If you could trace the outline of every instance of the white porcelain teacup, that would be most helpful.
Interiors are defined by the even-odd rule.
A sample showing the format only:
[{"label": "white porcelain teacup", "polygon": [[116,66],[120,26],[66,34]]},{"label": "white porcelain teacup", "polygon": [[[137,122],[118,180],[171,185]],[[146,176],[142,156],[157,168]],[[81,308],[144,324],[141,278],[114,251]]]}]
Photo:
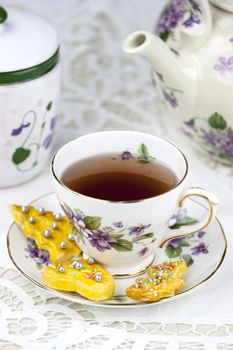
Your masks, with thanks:
[{"label": "white porcelain teacup", "polygon": [[[152,135],[130,131],[105,131],[87,135],[70,142],[61,148],[54,157],[52,164],[52,171],[55,191],[63,209],[76,228],[76,240],[83,252],[106,266],[110,272],[116,275],[136,274],[145,269],[153,261],[154,255],[163,242],[168,241],[172,235],[164,237],[164,232],[172,215],[176,212],[177,208],[183,206],[185,199],[191,196],[201,197],[207,201],[209,212],[205,211],[205,219],[193,225],[185,227],[186,232],[180,229],[176,237],[200,230],[209,225],[214,218],[216,213],[218,201],[214,195],[203,189],[195,187],[184,189],[184,183],[188,173],[188,163],[182,152],[175,146],[166,140]],[[146,145],[150,155],[167,165],[177,175],[178,183],[176,187],[163,194],[143,200],[114,202],[107,200],[93,198],[73,191],[62,183],[62,175],[67,168],[74,163],[85,158],[106,153],[117,153],[121,156],[126,150],[136,156],[138,148],[142,144]]]}]

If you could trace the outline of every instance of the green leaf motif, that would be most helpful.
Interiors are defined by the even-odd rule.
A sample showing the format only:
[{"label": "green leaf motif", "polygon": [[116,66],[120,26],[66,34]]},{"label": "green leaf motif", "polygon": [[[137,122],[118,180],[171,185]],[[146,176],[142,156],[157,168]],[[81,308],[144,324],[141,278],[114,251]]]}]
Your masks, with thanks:
[{"label": "green leaf motif", "polygon": [[137,242],[145,239],[152,238],[154,234],[155,233],[151,232],[149,233],[135,237],[133,240],[135,242]]},{"label": "green leaf motif", "polygon": [[191,118],[188,122],[188,123],[190,126],[194,126],[195,124],[195,118]]},{"label": "green leaf motif", "polygon": [[168,40],[170,33],[169,31],[163,31],[165,32],[161,32],[159,36],[162,40],[166,42]]},{"label": "green leaf motif", "polygon": [[74,209],[75,214],[78,216],[80,216],[81,213],[78,209]]},{"label": "green leaf motif", "polygon": [[29,245],[33,245],[32,246],[37,248],[37,245],[35,240],[30,238],[27,238],[27,241],[31,244]]},{"label": "green leaf motif", "polygon": [[43,265],[39,263],[36,264],[38,269],[40,270],[43,269]]},{"label": "green leaf motif", "polygon": [[128,298],[124,295],[116,295],[112,297],[112,299],[118,302],[124,303],[127,299]]},{"label": "green leaf motif", "polygon": [[122,252],[132,251],[133,243],[127,240],[123,239],[119,239],[118,238],[117,243],[111,243],[111,246],[116,250]]},{"label": "green leaf motif", "polygon": [[138,162],[141,163],[150,163],[150,160],[149,159],[139,158],[138,157]]},{"label": "green leaf motif", "polygon": [[187,216],[184,218],[183,219],[172,226],[171,225],[170,229],[178,229],[183,226],[193,225],[194,224],[198,222],[198,220],[188,216]]},{"label": "green leaf motif", "polygon": [[171,258],[172,255],[174,250],[173,246],[169,245],[168,245],[165,250],[165,252],[169,259],[170,258]]},{"label": "green leaf motif", "polygon": [[161,73],[156,72],[157,75],[159,79],[163,82],[164,81],[163,76]]},{"label": "green leaf motif", "polygon": [[219,156],[220,158],[225,160],[232,161],[233,157],[231,155],[224,153],[220,153]]},{"label": "green leaf motif", "polygon": [[151,163],[155,158],[151,156],[150,155],[148,149],[146,145],[142,143],[139,147],[138,150],[138,156],[137,158],[138,162],[143,163]]},{"label": "green leaf motif", "polygon": [[113,232],[114,234],[114,228],[110,226],[104,226],[106,227],[102,227],[103,231],[105,231],[111,234],[111,236]]},{"label": "green leaf motif", "polygon": [[183,247],[187,247],[190,246],[190,243],[184,240],[180,241],[180,242],[179,246]]},{"label": "green leaf motif", "polygon": [[51,110],[52,106],[52,101],[50,101],[47,106],[46,108],[49,112]]},{"label": "green leaf motif", "polygon": [[173,258],[180,257],[180,256],[182,252],[182,248],[179,246],[176,248],[175,249],[172,245],[168,245],[165,250],[165,252],[168,257],[169,258]]},{"label": "green leaf motif", "polygon": [[148,149],[146,145],[142,143],[139,147],[138,149],[138,153],[145,158],[149,158],[149,154]]},{"label": "green leaf motif", "polygon": [[22,148],[24,147],[20,147],[16,149],[12,156],[12,162],[17,165],[25,161],[29,156],[31,152],[31,150],[30,149]]},{"label": "green leaf motif", "polygon": [[209,118],[208,121],[208,122],[211,127],[215,129],[219,129],[223,130],[226,129],[227,125],[227,123],[225,119],[219,114],[217,113],[212,114]]},{"label": "green leaf motif", "polygon": [[84,220],[83,220],[87,229],[91,230],[95,230],[99,228],[101,225],[101,218],[96,216],[85,216]]},{"label": "green leaf motif", "polygon": [[182,253],[182,249],[179,245],[178,247],[174,249],[173,256],[172,255],[173,258],[178,257],[180,257]]},{"label": "green leaf motif", "polygon": [[83,218],[85,216],[83,212],[82,211],[78,209],[74,209],[74,211],[77,216],[78,217],[82,216]]},{"label": "green leaf motif", "polygon": [[78,230],[74,225],[73,230],[74,234],[77,235],[78,239],[84,244],[85,244],[85,241],[83,235],[80,230]]},{"label": "green leaf motif", "polygon": [[111,237],[117,239],[121,238],[125,235],[123,234],[111,234]]},{"label": "green leaf motif", "polygon": [[185,260],[187,267],[191,266],[194,262],[194,261],[190,255],[189,254],[185,254],[181,257]]},{"label": "green leaf motif", "polygon": [[66,212],[67,211],[68,213],[72,213],[72,209],[65,203],[63,203],[63,206]]}]

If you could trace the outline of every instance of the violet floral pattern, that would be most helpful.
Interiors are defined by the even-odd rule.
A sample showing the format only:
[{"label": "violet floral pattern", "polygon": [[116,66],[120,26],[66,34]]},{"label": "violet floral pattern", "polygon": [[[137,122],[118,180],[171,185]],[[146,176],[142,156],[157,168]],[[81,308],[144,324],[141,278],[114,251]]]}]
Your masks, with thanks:
[{"label": "violet floral pattern", "polygon": [[[123,151],[119,156],[123,161],[133,159],[133,158],[137,160],[137,162],[144,163],[152,163],[155,159],[156,158],[151,155],[150,154],[148,148],[144,143],[141,143],[138,148],[137,151],[137,153],[133,153],[128,150]],[[117,158],[111,158],[114,160]]]},{"label": "violet floral pattern", "polygon": [[183,94],[183,91],[180,90],[170,86],[166,84],[166,83],[162,74],[157,72],[155,72],[159,80],[161,90],[166,103],[171,107],[174,109],[174,108],[178,107],[179,103],[178,102],[178,95]]},{"label": "violet floral pattern", "polygon": [[[48,135],[44,135],[45,127],[53,105],[51,100],[47,105],[40,124],[40,130],[36,140],[34,133],[35,127],[38,122],[38,117],[35,111],[31,110],[31,111],[26,112],[22,119],[21,124],[15,128],[11,132],[11,136],[15,138],[16,137],[21,136],[20,141],[24,135],[23,141],[14,151],[11,159],[13,163],[16,167],[18,171],[29,171],[36,166],[39,162],[39,157],[41,149],[43,148],[46,150],[51,146],[55,130],[56,122],[56,118],[54,117],[50,118],[49,131]],[[27,168],[21,166],[30,157],[34,157],[32,162]],[[35,152],[31,151],[35,150]]]},{"label": "violet floral pattern", "polygon": [[218,161],[233,166],[233,129],[229,126],[223,116],[218,113],[214,113],[207,119],[199,117],[192,118],[188,121],[183,123],[183,132],[191,139],[197,140],[202,147],[213,157]]},{"label": "violet floral pattern", "polygon": [[214,65],[214,69],[222,75],[224,75],[228,73],[233,73],[233,56],[232,56],[228,58],[224,57],[220,57],[218,60],[218,63]]},{"label": "violet floral pattern", "polygon": [[[120,252],[131,252],[135,246],[136,254],[140,257],[145,256],[149,250],[148,246],[156,240],[155,234],[151,231],[151,224],[139,224],[135,226],[126,227],[121,221],[116,222],[109,226],[102,227],[101,222],[101,218],[93,216],[86,216],[79,210],[72,210],[67,204],[63,203],[62,207],[68,218],[74,222],[74,232],[77,236],[77,240],[85,245],[87,241],[100,252],[104,252],[109,250],[114,249]],[[165,252],[169,259],[172,258],[182,257],[186,262],[187,266],[191,266],[194,262],[195,257],[201,255],[207,255],[209,252],[209,245],[202,240],[205,239],[206,231],[200,231],[185,237],[181,237],[170,240],[165,248]],[[27,245],[25,249],[28,258],[32,258],[35,262],[38,268],[41,269],[50,263],[50,257],[48,252],[43,250],[38,249],[35,241],[31,239],[27,238]],[[172,216],[168,223],[168,229],[173,230],[179,229],[182,226],[192,225],[198,222],[197,219],[188,216],[186,210],[181,208]],[[124,238],[125,233],[132,238],[129,240]]]},{"label": "violet floral pattern", "polygon": [[[175,258],[180,257],[184,259],[187,265],[187,266],[191,266],[194,262],[194,256],[197,256],[201,254],[209,254],[208,246],[203,240],[204,236],[206,235],[206,231],[200,231],[194,234],[191,234],[188,236],[171,239],[166,246],[165,251],[166,255],[170,258]],[[182,226],[192,225],[198,222],[197,219],[188,216],[185,209],[181,208],[173,215],[168,224],[169,228],[172,230],[178,229]]]},{"label": "violet floral pattern", "polygon": [[180,25],[186,28],[193,27],[201,23],[201,9],[197,0],[172,0],[167,6],[163,12],[160,18],[156,28],[156,32],[162,40],[166,41],[171,38],[173,41],[175,29]]},{"label": "violet floral pattern", "polygon": [[38,269],[42,269],[44,265],[45,266],[49,264],[50,264],[50,257],[48,252],[43,250],[38,249],[38,248],[35,241],[33,239],[27,238],[27,241],[28,243],[25,249],[26,254],[27,252],[27,257],[29,257],[34,260],[36,264]]},{"label": "violet floral pattern", "polygon": [[[99,217],[86,215],[78,209],[71,209],[67,204],[63,203],[62,207],[67,216],[74,223],[74,232],[76,235],[78,241],[84,244],[89,243],[100,252],[103,252],[114,249],[120,252],[128,252],[133,250],[133,248],[137,246],[137,253],[139,256],[143,256],[150,250],[146,247],[155,240],[154,234],[151,230],[151,224],[139,224],[136,226],[127,227],[120,221],[107,226],[102,226],[102,219]],[[123,238],[126,233],[131,236],[131,240]]]}]

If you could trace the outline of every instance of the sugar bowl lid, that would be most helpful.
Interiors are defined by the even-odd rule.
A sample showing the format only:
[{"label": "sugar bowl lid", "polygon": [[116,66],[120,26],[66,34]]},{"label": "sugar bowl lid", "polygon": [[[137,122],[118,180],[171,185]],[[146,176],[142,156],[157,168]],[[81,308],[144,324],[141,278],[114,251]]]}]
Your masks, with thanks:
[{"label": "sugar bowl lid", "polygon": [[218,7],[227,11],[233,12],[233,0],[210,0],[211,3]]},{"label": "sugar bowl lid", "polygon": [[10,8],[7,9],[0,7],[0,46],[1,50],[0,59],[0,84],[17,83],[36,78],[46,73],[57,63],[59,52],[59,47],[57,34],[54,28],[45,20],[30,13]]}]

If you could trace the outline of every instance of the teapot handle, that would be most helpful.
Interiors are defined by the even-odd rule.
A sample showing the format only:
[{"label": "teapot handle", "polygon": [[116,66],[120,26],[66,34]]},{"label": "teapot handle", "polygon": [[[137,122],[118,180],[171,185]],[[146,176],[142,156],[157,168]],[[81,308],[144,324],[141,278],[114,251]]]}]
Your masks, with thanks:
[{"label": "teapot handle", "polygon": [[193,10],[193,15],[190,11],[190,16],[184,21],[181,30],[181,38],[182,44],[184,48],[190,48],[195,49],[202,45],[209,35],[212,29],[212,17],[210,7],[208,0],[186,0],[189,4]]}]

